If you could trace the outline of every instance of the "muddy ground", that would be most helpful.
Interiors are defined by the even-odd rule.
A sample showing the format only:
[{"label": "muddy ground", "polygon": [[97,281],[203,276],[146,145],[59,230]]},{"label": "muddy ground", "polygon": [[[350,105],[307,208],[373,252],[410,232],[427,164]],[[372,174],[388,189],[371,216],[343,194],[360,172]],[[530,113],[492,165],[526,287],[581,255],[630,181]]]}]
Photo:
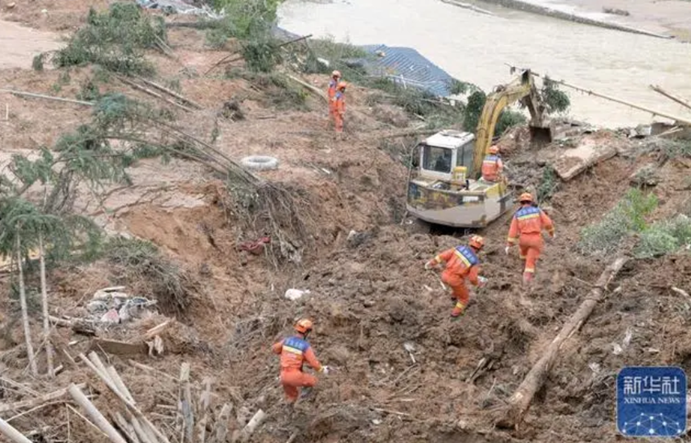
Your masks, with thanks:
[{"label": "muddy ground", "polygon": [[[655,151],[646,153],[656,140],[632,141],[612,131],[581,135],[619,146],[621,154],[560,186],[549,203],[558,238],[548,243],[532,291],[520,286],[521,264],[517,256],[503,254],[510,213],[479,233],[488,240],[481,258],[489,286],[475,293],[466,315],[455,323],[448,318],[453,302],[422,264],[436,253],[464,241],[463,232],[433,229],[404,216],[406,167],[400,159],[410,147],[403,143],[381,143],[381,135],[393,131],[391,113],[402,119],[401,111],[368,107],[366,90],[349,90],[349,119],[345,139],[336,138],[328,129],[325,110],[319,98],[309,97],[305,110],[277,110],[245,80],[187,75],[191,71],[202,72],[225,53],[203,49],[202,38],[195,30],[172,29],[170,39],[179,61],[151,54],[164,80],[179,80],[183,94],[206,108],[186,114],[175,109],[180,127],[209,142],[215,125],[221,135],[212,143],[235,160],[254,153],[278,157],[280,168],[260,175],[298,195],[307,235],[301,240],[299,260],[276,262],[277,244],[258,257],[238,251],[237,244],[264,235],[246,228],[228,206],[222,183],[202,166],[178,159],[164,165],[156,160],[141,161],[131,168],[134,186],[114,189],[100,207],[84,194],[76,207],[97,220],[109,233],[123,233],[152,241],[185,272],[194,287],[185,311],[163,310],[167,317],[178,316],[174,326],[163,335],[165,350],[161,356],[101,354],[118,369],[140,407],[159,426],[174,433],[179,369],[182,362],[191,362],[193,385],[200,386],[205,377],[213,377],[212,413],[218,414],[223,402],[234,403],[233,415],[241,425],[259,407],[269,415],[252,441],[285,442],[295,433],[294,442],[404,442],[615,441],[615,375],[623,365],[677,365],[691,371],[691,345],[687,332],[691,316],[691,303],[670,287],[691,288],[691,258],[687,253],[649,261],[631,260],[611,284],[607,297],[579,332],[567,340],[543,389],[539,392],[523,425],[516,430],[496,429],[495,418],[550,341],[583,300],[611,257],[590,258],[575,251],[581,227],[602,217],[629,188],[629,177],[644,164],[657,165],[659,182],[652,190],[662,202],[652,218],[662,218],[689,208],[689,164],[681,161],[658,162]],[[22,384],[22,389],[3,381],[2,404],[31,398],[75,382],[90,381],[96,404],[106,412],[115,401],[81,365],[74,367],[63,352],[58,361],[66,367],[55,380],[29,378],[16,301],[3,297],[0,357],[2,377]],[[90,109],[76,105],[1,96],[9,109],[9,121],[0,123],[0,144],[4,163],[12,153],[32,152],[88,119]],[[290,417],[277,380],[278,363],[269,346],[300,316],[310,316],[317,324],[311,341],[321,361],[335,368]],[[57,317],[85,315],[85,304],[99,288],[120,283],[139,295],[151,295],[147,279],[123,278],[106,262],[50,269],[51,313]],[[59,402],[15,418],[19,411],[2,413],[15,427],[43,442],[70,441],[108,441],[73,414],[66,427],[67,409]],[[21,68],[0,70],[0,81],[14,88],[73,98],[90,74],[90,68],[73,69],[66,85],[58,71],[31,72],[27,63]],[[569,147],[558,143],[539,151],[508,137],[502,143],[516,172],[511,181],[525,187],[538,184],[545,160]],[[131,340],[166,319],[161,315],[100,331],[103,337]],[[74,358],[90,348],[91,339],[60,326],[54,342]],[[85,14],[81,2],[59,2],[60,24],[75,27]],[[224,102],[241,97],[246,120],[232,121],[218,116]],[[295,302],[282,297],[288,288],[309,289],[310,294]],[[113,81],[108,87],[146,101],[153,99]],[[492,363],[474,375],[474,370],[483,357]],[[323,89],[326,79],[316,76],[306,79]],[[130,359],[157,369],[155,373],[132,365]],[[33,336],[39,337],[40,321],[36,312]]]}]

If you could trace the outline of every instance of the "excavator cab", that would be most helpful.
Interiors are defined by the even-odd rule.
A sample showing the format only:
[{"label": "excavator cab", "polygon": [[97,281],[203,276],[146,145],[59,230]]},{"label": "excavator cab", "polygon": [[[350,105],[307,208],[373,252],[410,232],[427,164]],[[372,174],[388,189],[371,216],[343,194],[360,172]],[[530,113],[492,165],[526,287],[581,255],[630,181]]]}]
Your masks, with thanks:
[{"label": "excavator cab", "polygon": [[[472,168],[476,149],[476,139],[472,133],[450,130],[444,130],[419,143],[414,152],[415,166],[408,188],[407,206],[409,211],[417,217],[431,223],[457,227],[482,227],[488,223],[487,215],[494,216],[492,220],[505,211],[510,203],[510,196],[505,192],[506,186],[505,182],[491,183],[473,179],[469,174]],[[506,193],[506,199],[501,195]]]},{"label": "excavator cab", "polygon": [[478,123],[476,134],[451,130],[445,130],[431,136],[418,145],[414,155],[413,168],[408,184],[407,211],[416,217],[431,223],[454,227],[481,228],[498,218],[512,207],[512,197],[506,180],[503,176],[496,182],[485,181],[480,175],[482,163],[489,150],[497,121],[503,109],[512,103],[521,101],[531,113],[531,128],[551,134],[549,126],[543,126],[543,107],[529,70],[525,70],[510,83],[496,88],[494,92],[488,96]]}]

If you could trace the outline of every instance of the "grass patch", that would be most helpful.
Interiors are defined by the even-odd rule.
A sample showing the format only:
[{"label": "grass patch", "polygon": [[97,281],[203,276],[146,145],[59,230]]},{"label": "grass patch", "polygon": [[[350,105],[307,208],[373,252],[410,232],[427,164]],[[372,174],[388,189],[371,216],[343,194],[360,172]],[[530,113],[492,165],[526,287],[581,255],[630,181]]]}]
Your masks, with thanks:
[{"label": "grass patch", "polygon": [[581,232],[581,238],[577,246],[580,252],[587,255],[608,255],[617,251],[625,238],[634,233],[640,233],[646,230],[647,226],[645,218],[657,208],[658,200],[653,194],[646,195],[638,189],[630,189],[622,200],[620,200],[614,208],[604,215],[601,221],[585,228]]},{"label": "grass patch", "polygon": [[135,3],[113,3],[107,12],[99,13],[92,8],[89,12],[86,25],[74,34],[66,47],[56,52],[52,62],[58,67],[83,66],[89,64],[97,64],[108,70],[125,74],[151,75],[154,71],[153,66],[143,58],[146,49],[160,49],[166,40],[165,24],[162,17],[154,17],[142,12]]},{"label": "grass patch", "polygon": [[537,188],[537,201],[541,203],[549,201],[556,191],[558,190],[560,182],[555,171],[551,165],[547,165],[543,170],[543,173],[541,178],[540,183]]},{"label": "grass patch", "polygon": [[687,216],[683,214],[679,214],[674,219],[657,222],[641,233],[639,241],[634,250],[635,256],[639,258],[650,258],[664,255],[676,252],[683,248],[689,248],[691,245],[691,219]]}]

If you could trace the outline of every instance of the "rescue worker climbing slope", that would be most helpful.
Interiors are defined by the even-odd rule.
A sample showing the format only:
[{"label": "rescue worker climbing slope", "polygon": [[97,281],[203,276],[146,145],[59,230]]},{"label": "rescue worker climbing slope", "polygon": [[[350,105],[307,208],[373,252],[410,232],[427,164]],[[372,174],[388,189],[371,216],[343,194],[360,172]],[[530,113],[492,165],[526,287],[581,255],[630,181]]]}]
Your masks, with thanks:
[{"label": "rescue worker climbing slope", "polygon": [[341,74],[338,70],[334,70],[330,79],[327,92],[328,99],[329,117],[330,121],[335,122],[335,101],[334,99],[337,92],[337,86],[341,79]]},{"label": "rescue worker climbing slope", "polygon": [[499,150],[497,146],[491,146],[489,149],[489,154],[484,158],[481,171],[482,179],[489,182],[494,182],[498,181],[501,173],[503,169],[503,164],[501,159],[499,155]]},{"label": "rescue worker climbing slope", "polygon": [[280,378],[287,400],[290,404],[294,404],[297,400],[299,396],[301,387],[312,388],[317,382],[317,378],[310,374],[303,372],[303,366],[305,362],[316,371],[324,374],[328,374],[329,368],[320,364],[306,338],[313,329],[313,322],[307,319],[301,319],[295,324],[296,335],[286,338],[276,343],[272,347],[272,351],[276,354],[280,354]]},{"label": "rescue worker climbing slope", "polygon": [[342,81],[338,83],[336,93],[333,99],[333,116],[335,125],[335,129],[337,133],[343,132],[344,121],[345,107],[345,93],[347,85],[345,82]]},{"label": "rescue worker climbing slope", "polygon": [[483,287],[487,280],[479,275],[480,271],[479,262],[477,255],[484,245],[484,240],[481,236],[473,235],[470,239],[468,246],[461,245],[443,252],[425,264],[425,269],[429,270],[435,267],[442,262],[445,262],[445,268],[441,277],[442,281],[451,288],[453,296],[456,298],[456,304],[452,311],[451,316],[455,318],[463,314],[468,303],[469,299],[469,292],[464,280],[468,279],[474,286]]},{"label": "rescue worker climbing slope", "polygon": [[528,283],[533,279],[535,272],[537,262],[544,246],[544,241],[542,235],[542,229],[546,230],[553,239],[555,236],[553,222],[541,209],[533,204],[533,199],[531,193],[524,193],[519,198],[522,207],[516,212],[512,220],[509,231],[505,251],[508,256],[511,247],[518,241],[520,250],[520,258],[526,261],[523,276],[523,282]]}]

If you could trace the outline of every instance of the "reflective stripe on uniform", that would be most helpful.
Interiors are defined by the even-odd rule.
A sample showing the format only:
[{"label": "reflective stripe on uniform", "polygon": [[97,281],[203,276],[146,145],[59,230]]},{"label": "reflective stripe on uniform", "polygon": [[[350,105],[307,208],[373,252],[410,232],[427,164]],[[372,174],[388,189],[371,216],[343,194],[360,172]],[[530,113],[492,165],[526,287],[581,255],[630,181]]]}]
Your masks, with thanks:
[{"label": "reflective stripe on uniform", "polygon": [[298,349],[284,345],[282,349],[288,352],[295,354],[302,355],[303,353],[304,352],[299,349]]},{"label": "reflective stripe on uniform", "polygon": [[462,254],[457,250],[454,251],[456,255],[463,263],[466,267],[467,268],[469,268],[471,265],[470,261]]}]

